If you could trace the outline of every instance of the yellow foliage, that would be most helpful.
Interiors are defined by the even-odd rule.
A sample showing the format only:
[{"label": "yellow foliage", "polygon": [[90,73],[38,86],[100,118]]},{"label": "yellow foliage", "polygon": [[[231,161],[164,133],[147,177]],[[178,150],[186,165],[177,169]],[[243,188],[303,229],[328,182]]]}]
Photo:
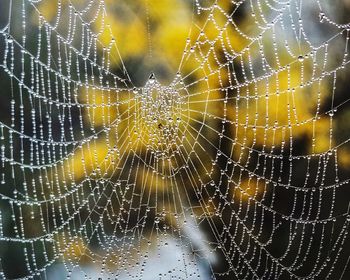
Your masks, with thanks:
[{"label": "yellow foliage", "polygon": [[[77,8],[78,12],[79,11],[79,7],[85,3],[87,1],[83,0],[50,0],[46,1],[40,1],[39,0],[40,4],[36,6],[38,10],[39,13],[44,17],[46,21],[53,23],[56,21],[59,9],[59,3],[61,3],[61,8],[60,12],[61,16],[65,13],[61,11],[67,10],[70,4]],[[38,17],[35,16],[33,19]]]},{"label": "yellow foliage", "polygon": [[103,137],[101,140],[94,142],[96,141],[89,142],[84,145],[75,152],[73,157],[66,161],[66,168],[63,168],[71,173],[73,177],[80,178],[83,176],[87,176],[93,172],[93,170],[100,169],[103,174],[110,163],[110,159],[108,145]]},{"label": "yellow foliage", "polygon": [[[295,139],[306,135],[310,140],[315,139],[310,147],[309,152],[326,152],[329,148],[329,130],[330,126],[328,117],[320,118],[317,114],[317,107],[322,104],[318,96],[327,94],[328,89],[325,82],[308,86],[304,86],[300,77],[304,76],[305,80],[310,73],[309,62],[304,62],[303,68],[300,62],[293,64],[289,67],[275,75],[261,81],[256,84],[241,87],[238,99],[238,107],[229,107],[229,114],[230,120],[234,122],[235,126],[233,138],[237,142],[246,146],[257,145],[270,147],[273,146],[280,146],[284,143],[288,143],[291,136]],[[301,74],[303,70],[304,75]]]},{"label": "yellow foliage", "polygon": [[[95,30],[103,30],[99,36],[99,40],[106,46],[111,46],[110,55],[112,63],[120,64],[119,52],[124,59],[134,56],[145,55],[145,51],[147,44],[147,29],[142,21],[136,16],[134,12],[129,9],[127,5],[121,5],[122,9],[123,17],[109,16],[105,19],[104,17],[100,16],[95,24]],[[109,23],[110,28],[105,27]],[[115,40],[116,44],[112,41]]]},{"label": "yellow foliage", "polygon": [[338,151],[338,160],[339,164],[348,169],[350,169],[350,149],[348,148],[343,148]]},{"label": "yellow foliage", "polygon": [[63,258],[72,261],[80,261],[83,257],[86,261],[85,257],[87,253],[87,247],[85,243],[82,238],[75,236],[70,235],[68,232],[64,232],[60,233],[55,238],[56,246],[62,253],[63,251]]},{"label": "yellow foliage", "polygon": [[250,199],[256,200],[259,194],[261,194],[266,191],[266,182],[262,179],[257,179],[256,177],[252,177],[252,178],[245,179],[237,186],[231,188],[232,194],[235,200],[238,201],[243,201],[247,202]]},{"label": "yellow foliage", "polygon": [[156,193],[157,192],[163,192],[171,189],[171,185],[174,184],[167,176],[164,176],[164,174],[160,174],[151,168],[141,167],[137,170],[135,170],[136,186],[136,187],[140,189],[136,192],[145,191],[147,192],[145,193],[149,193],[149,191]]},{"label": "yellow foliage", "polygon": [[[147,57],[148,30],[155,60],[160,60],[175,67],[180,61],[188,33],[190,42],[195,48],[192,53],[187,49],[188,54],[182,64],[182,72],[191,72],[196,83],[185,91],[178,89],[188,105],[181,110],[181,122],[189,124],[183,130],[185,139],[190,140],[183,144],[187,151],[191,150],[196,137],[192,128],[204,121],[210,127],[215,127],[215,119],[224,118],[224,106],[222,101],[226,93],[220,90],[228,81],[230,74],[227,67],[221,67],[222,59],[217,55],[225,49],[233,49],[239,53],[250,41],[239,34],[238,29],[230,25],[222,33],[218,27],[223,27],[227,21],[225,10],[215,12],[213,18],[206,22],[204,17],[199,18],[197,27],[188,32],[192,22],[191,12],[182,1],[167,0],[162,2],[156,1],[146,1],[135,5],[134,1],[127,3],[120,3],[116,9],[117,14],[122,12],[123,17],[110,13],[107,18],[100,17],[96,22],[96,30],[103,30],[99,38],[105,45],[110,46],[113,39],[112,34],[116,34],[116,41],[122,56],[126,59],[141,56]],[[258,82],[241,85],[238,92],[238,108],[233,101],[227,105],[227,116],[235,125],[233,138],[239,144],[245,146],[257,145],[278,146],[289,141],[289,137],[297,138],[306,135],[314,145],[309,149],[316,153],[329,150],[328,135],[329,121],[325,118],[319,120],[315,111],[319,95],[327,91],[325,84],[304,86],[303,82],[309,78],[312,64],[311,57],[301,63],[292,61],[287,53],[281,53],[280,60],[291,64],[276,74]],[[90,105],[84,112],[84,120],[94,128],[111,126],[110,135],[119,135],[117,140],[114,136],[99,140],[90,147],[86,144],[74,156],[69,165],[77,179],[99,167],[102,174],[107,172],[111,163],[120,160],[108,147],[113,146],[125,153],[129,150],[143,153],[150,147],[162,150],[166,144],[154,142],[162,132],[163,123],[146,123],[140,112],[140,100],[132,97],[132,93],[114,93],[93,89],[89,89],[81,92],[81,100]],[[150,176],[154,182],[148,181],[146,185],[162,185],[155,176]],[[216,131],[209,131],[206,136],[209,140],[217,137]],[[248,64],[249,55],[245,52],[242,57],[244,63]],[[116,50],[111,46],[111,57],[117,57]],[[241,153],[242,149],[236,148],[234,158]],[[83,157],[87,171],[79,164]],[[221,6],[228,12],[230,6],[225,4]],[[220,38],[213,46],[208,43]],[[107,1],[107,5],[113,5],[112,1]],[[249,28],[248,22],[242,22]],[[110,24],[111,31],[106,25]],[[139,10],[146,12],[140,14]],[[174,115],[173,119],[179,118]]]},{"label": "yellow foliage", "polygon": [[[107,0],[105,5],[113,7],[108,15],[100,15],[93,24],[93,29],[99,34],[98,38],[108,50],[113,68],[121,65],[120,56],[125,60],[140,61],[150,67],[161,65],[169,71],[176,72],[179,67],[187,82],[179,83],[174,89],[183,99],[186,105],[181,107],[179,112],[173,113],[168,117],[174,121],[179,118],[178,136],[184,139],[182,148],[193,161],[199,160],[193,154],[197,153],[201,158],[201,163],[196,170],[202,174],[209,173],[210,156],[200,146],[203,142],[198,137],[196,129],[203,124],[212,129],[206,130],[205,138],[211,141],[218,138],[218,121],[226,117],[233,123],[230,138],[235,140],[232,158],[237,162],[247,156],[247,149],[243,150],[242,147],[262,146],[271,148],[288,144],[290,137],[294,139],[305,137],[310,141],[309,152],[320,153],[330,149],[329,136],[330,122],[327,116],[320,116],[317,110],[322,104],[329,89],[325,81],[311,84],[306,83],[312,76],[313,58],[307,57],[298,62],[285,51],[278,53],[280,63],[269,61],[269,53],[273,48],[270,42],[263,42],[266,59],[275,73],[258,81],[247,75],[244,82],[237,85],[233,79],[232,69],[221,66],[230,60],[224,54],[234,55],[244,50],[252,41],[238,30],[245,30],[249,35],[251,30],[256,29],[248,20],[242,20],[241,26],[227,24],[231,6],[230,1],[218,0],[219,9],[215,9],[211,19],[204,16],[192,16],[192,5],[178,0],[119,1],[117,6],[113,0]],[[108,133],[104,132],[97,134],[95,139],[83,144],[65,163],[61,177],[70,177],[75,181],[97,170],[99,174],[115,175],[116,170],[126,159],[127,153],[144,154],[150,150],[156,150],[166,158],[166,152],[177,146],[177,142],[167,142],[157,141],[166,131],[169,125],[156,119],[152,123],[142,113],[142,102],[137,93],[130,90],[116,92],[91,88],[82,90],[79,97],[81,102],[88,105],[84,110],[84,124],[89,125],[95,133],[102,127],[109,127]],[[144,166],[137,169],[133,166],[136,185],[142,189],[163,193],[168,191],[174,182],[159,172]],[[252,178],[244,180],[238,187],[234,188],[234,195],[246,200],[264,191],[266,183],[262,180]],[[258,45],[249,47],[250,53],[244,52],[234,60],[237,65],[241,63],[248,67],[255,56],[261,57]],[[44,1],[40,8],[46,19],[52,19],[56,12],[52,7],[57,6],[56,2]],[[206,201],[207,210],[199,209],[197,214],[214,213],[215,209],[212,202]],[[228,92],[220,90],[232,84],[233,89],[229,89],[230,100],[224,105],[223,100]],[[167,164],[160,160],[160,165],[169,170],[175,165],[172,157]],[[341,153],[338,159],[347,163],[348,153]],[[262,72],[254,74],[262,77]],[[67,5],[68,1],[63,1],[63,5]],[[282,69],[280,65],[289,65]]]}]

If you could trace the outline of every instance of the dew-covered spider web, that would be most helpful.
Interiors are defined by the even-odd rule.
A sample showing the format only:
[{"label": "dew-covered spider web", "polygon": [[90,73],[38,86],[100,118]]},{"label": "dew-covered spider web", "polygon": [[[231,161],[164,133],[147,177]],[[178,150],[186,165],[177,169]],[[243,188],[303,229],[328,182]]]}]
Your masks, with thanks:
[{"label": "dew-covered spider web", "polygon": [[[142,69],[142,64],[131,67],[118,48],[128,38],[114,37],[111,17],[124,17],[122,13],[111,16],[118,1],[88,0],[7,0],[0,3],[0,77],[1,81],[0,150],[0,279],[338,279],[349,279],[350,240],[348,234],[350,226],[350,181],[349,110],[347,85],[350,24],[337,22],[328,1],[314,0],[210,0],[182,1],[190,10],[191,20],[178,64],[169,82],[162,82],[161,71],[149,71],[147,81],[140,86],[133,79]],[[155,59],[152,18],[148,10],[158,1],[149,0],[142,13],[147,14],[147,57]],[[136,41],[139,32],[131,31]]]}]

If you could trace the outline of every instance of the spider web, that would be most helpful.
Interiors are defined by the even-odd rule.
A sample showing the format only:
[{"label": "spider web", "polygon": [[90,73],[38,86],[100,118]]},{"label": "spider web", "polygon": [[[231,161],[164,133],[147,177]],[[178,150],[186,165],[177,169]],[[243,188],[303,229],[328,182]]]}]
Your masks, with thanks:
[{"label": "spider web", "polygon": [[[0,118],[1,151],[0,226],[1,258],[1,278],[49,279],[52,268],[60,262],[64,267],[63,277],[91,278],[88,267],[95,267],[101,279],[157,278],[204,279],[203,267],[207,267],[213,279],[345,279],[349,272],[349,175],[337,157],[349,144],[349,135],[335,137],[337,116],[347,108],[348,96],[339,97],[337,85],[347,72],[350,25],[337,23],[331,19],[320,1],[279,1],[275,0],[227,1],[194,1],[192,23],[177,73],[169,84],[163,85],[153,73],[143,87],[135,86],[118,50],[118,42],[124,38],[114,38],[107,18],[106,6],[103,0],[79,1],[57,1],[54,19],[49,19],[41,13],[40,6],[46,0],[12,0],[3,5],[9,20],[0,26],[1,79],[6,86],[1,91],[4,108]],[[160,258],[167,248],[181,252],[175,255],[176,265],[152,276],[151,258]],[[21,261],[15,272],[5,252],[14,252]],[[104,44],[99,36],[110,33],[110,44]],[[245,13],[245,26],[237,18],[240,13]]]}]

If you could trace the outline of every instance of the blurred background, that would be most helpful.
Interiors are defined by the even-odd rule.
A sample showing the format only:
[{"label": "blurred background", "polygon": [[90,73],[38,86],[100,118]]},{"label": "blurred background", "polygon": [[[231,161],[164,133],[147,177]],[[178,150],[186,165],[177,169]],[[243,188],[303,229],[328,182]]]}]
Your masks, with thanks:
[{"label": "blurred background", "polygon": [[[2,0],[0,4],[0,78],[1,164],[0,181],[0,279],[175,279],[350,279],[350,243],[348,235],[350,222],[350,136],[348,42],[350,34],[350,0],[320,1],[136,0],[44,0],[40,1]],[[169,110],[152,106],[160,100],[169,105]]]}]

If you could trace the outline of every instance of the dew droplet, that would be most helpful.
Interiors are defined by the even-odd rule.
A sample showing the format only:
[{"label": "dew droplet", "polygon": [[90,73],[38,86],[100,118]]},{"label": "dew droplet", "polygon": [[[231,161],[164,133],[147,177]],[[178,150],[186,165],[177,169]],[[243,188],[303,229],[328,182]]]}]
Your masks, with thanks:
[{"label": "dew droplet", "polygon": [[13,39],[9,34],[6,39],[7,43],[12,44],[13,43]]},{"label": "dew droplet", "polygon": [[322,12],[320,12],[319,17],[319,21],[322,23],[323,22],[325,18],[325,14]]},{"label": "dew droplet", "polygon": [[154,73],[150,73],[152,74],[150,75],[148,80],[149,84],[154,84],[156,79]]}]

